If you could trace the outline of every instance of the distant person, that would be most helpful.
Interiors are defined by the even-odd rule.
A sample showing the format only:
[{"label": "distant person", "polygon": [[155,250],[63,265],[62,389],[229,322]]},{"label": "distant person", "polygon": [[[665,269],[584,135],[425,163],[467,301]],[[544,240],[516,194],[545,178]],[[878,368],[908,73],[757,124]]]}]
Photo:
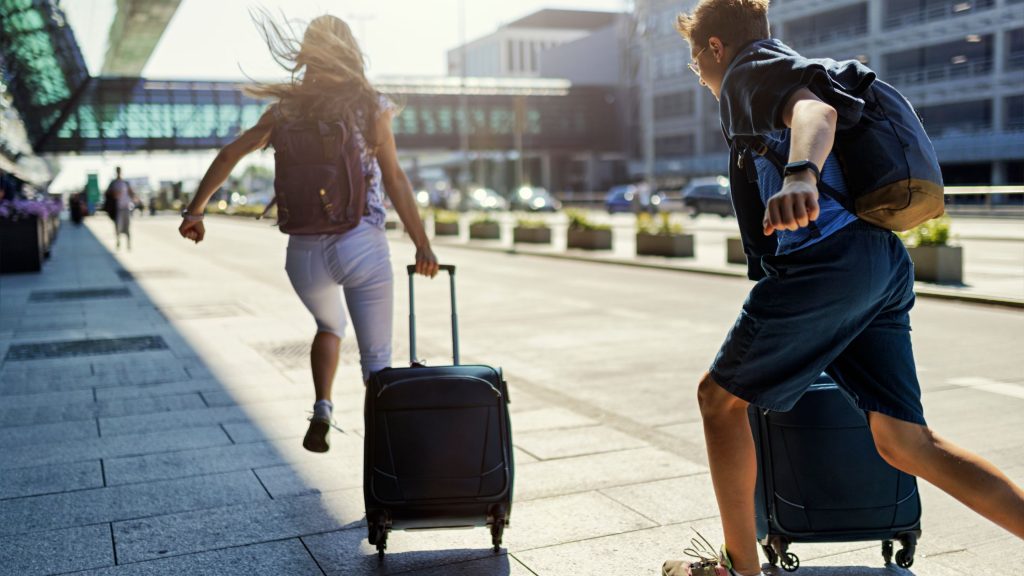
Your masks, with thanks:
[{"label": "distant person", "polygon": [[82,224],[84,216],[88,209],[84,199],[84,192],[82,193],[74,193],[69,196],[69,217],[73,224],[78,225]]},{"label": "distant person", "polygon": [[131,250],[130,218],[137,198],[129,183],[122,178],[122,170],[119,165],[115,170],[116,176],[109,185],[105,193],[104,208],[115,222],[116,246],[120,250],[122,234],[126,237],[128,250]]},{"label": "distant person", "polygon": [[[290,82],[258,86],[249,91],[258,98],[276,100],[255,125],[221,150],[202,180],[193,199],[182,213],[181,236],[199,244],[205,237],[203,214],[210,199],[243,156],[274,143],[278,159],[275,189],[282,232],[309,214],[299,209],[311,205],[325,223],[340,219],[354,227],[343,233],[290,233],[285,268],[294,290],[315,319],[317,330],[312,342],[311,361],[315,403],[303,446],[309,451],[322,452],[329,450],[328,434],[332,420],[332,387],[347,322],[338,286],[342,287],[358,344],[364,384],[372,373],[390,366],[393,316],[393,274],[385,228],[384,192],[386,191],[416,248],[416,272],[433,278],[439,267],[424,230],[409,181],[400,166],[391,125],[394,108],[365,78],[363,56],[347,22],[327,14],[311,21],[300,42],[290,37],[264,13],[259,25],[272,54],[293,75]],[[358,224],[333,210],[325,190],[341,185],[315,174],[337,171],[336,153],[356,165],[345,185],[364,192],[365,209],[354,217]],[[311,130],[317,130],[311,139],[317,151],[293,165],[284,160],[292,144],[305,147]],[[354,140],[343,139],[337,130],[321,135],[320,126],[336,130],[341,125]],[[327,156],[333,159],[322,164],[313,163]],[[289,205],[296,214],[289,216]]]},{"label": "distant person", "polygon": [[150,216],[155,216],[157,213],[157,200],[155,195],[151,195],[148,201],[148,207]]},{"label": "distant person", "polygon": [[[910,336],[910,311],[915,301],[912,263],[898,236],[849,212],[840,201],[849,198],[846,178],[833,151],[837,130],[858,125],[867,104],[842,88],[873,83],[875,75],[860,63],[808,60],[769,35],[768,0],[700,0],[691,13],[678,15],[677,28],[690,45],[691,69],[720,102],[723,129],[729,139],[761,138],[761,146],[731,153],[731,192],[748,255],[751,279],[758,280],[697,391],[712,478],[726,542],[715,567],[692,567],[692,562],[671,560],[662,566],[665,576],[686,576],[692,573],[745,576],[761,574],[755,536],[755,446],[748,418],[747,405],[787,412],[824,370],[856,399],[858,407],[865,412],[879,454],[895,468],[928,481],[1019,538],[1024,538],[1024,491],[989,462],[937,435],[926,423]],[[772,154],[783,157],[784,169],[769,160]],[[871,167],[848,164],[847,173]]]}]

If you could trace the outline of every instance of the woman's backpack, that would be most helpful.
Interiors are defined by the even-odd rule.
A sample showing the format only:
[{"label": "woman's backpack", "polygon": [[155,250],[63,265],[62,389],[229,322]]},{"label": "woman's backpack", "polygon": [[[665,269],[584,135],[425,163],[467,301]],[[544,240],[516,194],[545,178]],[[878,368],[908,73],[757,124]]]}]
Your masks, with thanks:
[{"label": "woman's backpack", "polygon": [[298,120],[280,123],[273,128],[271,143],[275,150],[275,198],[269,207],[277,204],[279,229],[284,233],[302,235],[341,234],[353,229],[359,224],[367,209],[367,178],[363,170],[361,143],[352,129],[341,121]]}]

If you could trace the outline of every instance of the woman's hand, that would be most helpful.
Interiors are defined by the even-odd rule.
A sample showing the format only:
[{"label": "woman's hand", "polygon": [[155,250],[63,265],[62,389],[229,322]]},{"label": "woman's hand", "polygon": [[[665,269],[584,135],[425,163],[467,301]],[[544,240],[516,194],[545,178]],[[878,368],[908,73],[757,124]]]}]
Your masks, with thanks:
[{"label": "woman's hand", "polygon": [[421,248],[418,248],[416,254],[416,273],[433,278],[439,272],[439,264],[429,244]]},{"label": "woman's hand", "polygon": [[191,240],[197,244],[203,240],[205,235],[205,228],[202,220],[192,220],[184,219],[179,227],[179,232],[182,237]]}]

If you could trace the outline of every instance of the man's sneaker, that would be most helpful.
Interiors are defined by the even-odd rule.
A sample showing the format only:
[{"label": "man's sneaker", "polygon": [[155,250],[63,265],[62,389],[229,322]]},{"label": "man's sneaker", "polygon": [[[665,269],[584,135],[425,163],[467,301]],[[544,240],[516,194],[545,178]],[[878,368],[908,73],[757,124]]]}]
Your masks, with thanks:
[{"label": "man's sneaker", "polygon": [[691,547],[685,548],[683,552],[695,560],[670,560],[663,563],[662,570],[662,576],[741,576],[732,569],[732,563],[723,545],[721,552],[716,553],[711,545],[698,531],[697,538],[691,539]]},{"label": "man's sneaker", "polygon": [[309,419],[310,423],[303,441],[303,447],[310,451],[320,453],[327,452],[330,447],[328,434],[331,427],[331,420],[324,418],[319,418],[314,416]]}]

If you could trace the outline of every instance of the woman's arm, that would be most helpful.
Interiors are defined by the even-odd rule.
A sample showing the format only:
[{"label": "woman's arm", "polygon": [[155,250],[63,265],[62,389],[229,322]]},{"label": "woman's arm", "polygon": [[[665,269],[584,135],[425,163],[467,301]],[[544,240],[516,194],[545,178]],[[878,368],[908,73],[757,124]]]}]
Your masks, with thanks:
[{"label": "woman's arm", "polygon": [[381,168],[385,190],[409,235],[417,249],[416,259],[417,273],[432,277],[438,273],[438,262],[431,249],[430,243],[419,215],[418,209],[409,180],[399,164],[394,136],[391,127],[392,112],[385,109],[378,120],[377,133],[379,141],[376,155]]},{"label": "woman's arm", "polygon": [[180,235],[197,243],[202,241],[205,235],[205,228],[201,219],[208,201],[216,191],[225,181],[239,161],[248,154],[267,145],[273,126],[273,113],[267,110],[257,124],[220,150],[201,181],[194,197],[187,207],[187,215],[179,228]]}]

